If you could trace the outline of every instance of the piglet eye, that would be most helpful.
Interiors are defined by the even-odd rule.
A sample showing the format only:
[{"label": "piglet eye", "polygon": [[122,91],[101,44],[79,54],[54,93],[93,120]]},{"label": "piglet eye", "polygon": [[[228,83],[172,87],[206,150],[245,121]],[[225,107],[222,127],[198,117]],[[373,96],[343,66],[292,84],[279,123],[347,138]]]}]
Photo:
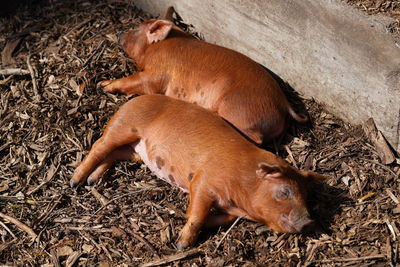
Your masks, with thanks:
[{"label": "piglet eye", "polygon": [[286,185],[282,185],[284,186],[278,186],[274,192],[274,198],[278,200],[284,200],[292,198],[293,194],[292,190],[291,190],[290,186]]}]

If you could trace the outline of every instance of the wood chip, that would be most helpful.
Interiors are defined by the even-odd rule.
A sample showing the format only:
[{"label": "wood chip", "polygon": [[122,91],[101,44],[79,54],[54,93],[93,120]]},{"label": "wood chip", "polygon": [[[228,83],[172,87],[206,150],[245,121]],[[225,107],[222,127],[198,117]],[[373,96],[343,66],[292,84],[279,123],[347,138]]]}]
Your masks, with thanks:
[{"label": "wood chip", "polygon": [[24,75],[29,74],[31,73],[27,70],[19,68],[11,68],[9,69],[4,69],[0,70],[0,75]]},{"label": "wood chip", "polygon": [[1,217],[16,225],[19,228],[24,231],[34,240],[36,239],[37,235],[32,229],[23,223],[16,219],[1,212],[0,213],[0,217]]},{"label": "wood chip", "polygon": [[398,198],[392,193],[391,189],[387,188],[385,189],[387,190],[385,190],[388,196],[392,199],[394,203],[399,204],[400,204],[400,202]]},{"label": "wood chip", "polygon": [[5,66],[10,65],[15,63],[15,61],[12,56],[12,55],[17,47],[20,43],[23,38],[21,37],[20,37],[8,41],[3,49],[2,54],[2,65]]},{"label": "wood chip", "polygon": [[193,249],[186,251],[182,252],[172,255],[165,257],[161,259],[150,262],[141,265],[139,266],[143,267],[157,266],[170,263],[175,261],[184,259],[198,254],[201,253],[201,250],[197,249]]},{"label": "wood chip", "polygon": [[[109,118],[127,100],[119,95],[106,94],[95,86],[99,81],[124,77],[135,72],[137,67],[116,42],[116,36],[152,16],[143,12],[130,1],[76,0],[72,1],[53,0],[39,8],[28,4],[10,16],[2,17],[0,24],[0,53],[13,40],[24,37],[8,56],[14,63],[6,66],[1,63],[0,87],[0,211],[27,225],[26,231],[9,221],[0,217],[0,261],[5,264],[55,266],[89,266],[96,265],[112,266],[139,265],[159,260],[156,255],[168,266],[241,265],[246,266],[276,264],[298,265],[389,266],[399,261],[399,243],[400,199],[398,181],[400,173],[400,159],[388,165],[382,163],[374,144],[367,139],[363,131],[336,118],[315,101],[300,99],[288,92],[288,98],[295,103],[303,104],[313,120],[312,126],[291,126],[276,147],[280,155],[286,154],[285,144],[299,167],[325,174],[330,178],[326,183],[310,185],[309,209],[316,222],[315,233],[281,235],[261,224],[243,220],[222,240],[228,229],[223,228],[203,231],[196,246],[201,250],[198,254],[186,256],[172,248],[184,224],[188,201],[188,195],[154,177],[142,163],[128,162],[117,162],[95,187],[101,197],[84,188],[72,189],[67,182],[94,142],[100,137]],[[362,0],[360,8],[372,13],[387,9],[386,14],[394,14],[400,7],[392,1],[385,0],[377,10],[373,0]],[[175,22],[187,29],[194,29],[189,24],[192,18],[182,21],[177,16]],[[71,247],[66,256],[57,257],[57,247]],[[399,31],[399,25],[396,21],[386,27],[387,31]],[[34,83],[42,100],[35,102]],[[40,32],[25,27],[30,25],[41,27]],[[348,176],[348,187],[340,178]],[[223,241],[214,254],[215,246],[219,240]],[[33,74],[28,69],[27,55]]]},{"label": "wood chip", "polygon": [[381,159],[384,164],[390,164],[396,160],[391,148],[384,137],[382,133],[377,128],[373,119],[371,118],[364,123],[363,128],[366,134],[371,141],[374,145]]}]

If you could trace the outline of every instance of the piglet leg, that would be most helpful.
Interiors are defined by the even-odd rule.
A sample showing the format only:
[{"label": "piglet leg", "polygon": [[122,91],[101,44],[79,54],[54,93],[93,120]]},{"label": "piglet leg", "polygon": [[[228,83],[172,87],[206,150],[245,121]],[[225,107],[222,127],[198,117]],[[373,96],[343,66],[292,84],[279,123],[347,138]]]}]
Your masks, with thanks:
[{"label": "piglet leg", "polygon": [[[101,167],[97,172],[96,170],[92,180],[96,180],[99,174],[102,174],[112,163],[116,159],[120,158],[125,159],[124,150],[123,146],[131,144],[139,140],[139,136],[138,136],[135,128],[127,126],[127,122],[131,113],[125,112],[122,107],[112,118],[109,122],[104,132],[103,136],[94,143],[89,153],[80,165],[76,169],[70,182],[73,187],[83,183],[92,172],[98,167]],[[102,162],[104,165],[100,166]]]},{"label": "piglet leg", "polygon": [[106,157],[96,168],[90,175],[87,179],[87,183],[90,185],[94,184],[112,165],[115,161],[130,160],[135,160],[135,153],[133,148],[129,145],[127,145],[119,147],[106,156]]},{"label": "piglet leg", "polygon": [[237,217],[232,215],[226,214],[210,214],[207,219],[203,227],[206,228],[213,228],[230,225]]},{"label": "piglet leg", "polygon": [[190,185],[189,192],[190,203],[187,212],[187,221],[180,233],[179,239],[177,243],[177,248],[181,250],[193,245],[197,240],[198,235],[202,227],[203,227],[208,216],[213,203],[213,198],[209,195],[208,190],[204,187],[202,185],[201,177],[195,176],[192,180]]},{"label": "piglet leg", "polygon": [[254,142],[258,145],[261,145],[263,141],[263,136],[260,131],[250,130],[243,130],[243,133]]},{"label": "piglet leg", "polygon": [[105,92],[114,93],[120,93],[128,95],[132,95],[136,94],[141,95],[158,93],[154,89],[158,87],[154,77],[150,77],[144,72],[138,72],[123,78],[112,80],[107,80],[99,82],[97,86],[102,87]]}]

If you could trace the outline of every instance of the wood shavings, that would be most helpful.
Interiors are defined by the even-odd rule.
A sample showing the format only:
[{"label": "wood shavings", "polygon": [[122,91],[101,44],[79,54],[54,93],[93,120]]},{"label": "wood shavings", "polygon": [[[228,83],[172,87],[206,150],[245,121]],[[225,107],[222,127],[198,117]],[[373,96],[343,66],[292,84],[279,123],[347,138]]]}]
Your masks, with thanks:
[{"label": "wood shavings", "polygon": [[[40,9],[30,8],[21,9],[13,17],[3,18],[0,24],[0,50],[4,51],[8,42],[24,37],[11,54],[13,63],[8,66],[1,64],[0,91],[0,211],[22,222],[35,233],[37,242],[32,243],[32,236],[14,224],[1,219],[0,230],[0,260],[2,264],[72,266],[136,266],[147,263],[152,264],[203,266],[207,264],[239,266],[280,266],[283,262],[289,266],[312,266],[350,264],[389,265],[399,260],[398,230],[400,218],[399,197],[399,159],[389,165],[382,164],[379,155],[360,127],[345,124],[312,100],[301,100],[289,94],[290,101],[297,108],[304,106],[311,118],[312,125],[291,126],[276,147],[278,154],[300,168],[315,171],[328,177],[326,183],[312,185],[307,203],[316,225],[312,232],[307,234],[278,234],[263,225],[242,219],[239,224],[229,230],[229,238],[222,239],[228,228],[204,230],[193,253],[179,254],[174,246],[184,222],[188,202],[187,195],[154,177],[137,157],[135,162],[117,162],[94,187],[84,187],[74,190],[69,187],[68,180],[95,140],[99,138],[109,117],[127,99],[117,95],[105,94],[95,86],[99,81],[127,76],[137,70],[117,44],[116,35],[150,17],[135,7],[128,1],[45,1]],[[67,247],[63,256],[57,256],[57,249]],[[215,252],[215,244],[223,240]],[[347,186],[342,177],[349,177]],[[37,25],[37,29],[29,29],[30,25]],[[28,56],[32,72],[28,70]],[[385,8],[387,0],[378,9]]]}]

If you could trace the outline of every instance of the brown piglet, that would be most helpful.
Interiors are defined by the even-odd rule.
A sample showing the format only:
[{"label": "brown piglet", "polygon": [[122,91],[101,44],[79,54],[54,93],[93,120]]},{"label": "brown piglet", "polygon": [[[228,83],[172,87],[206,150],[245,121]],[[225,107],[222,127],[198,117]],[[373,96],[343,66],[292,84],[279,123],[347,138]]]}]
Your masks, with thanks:
[{"label": "brown piglet", "polygon": [[199,40],[181,30],[171,20],[173,10],[172,6],[167,11],[164,19],[157,20],[153,19],[143,22],[137,27],[118,37],[124,50],[136,63],[139,71],[127,77],[119,79],[102,81],[98,84],[107,92],[120,92],[128,95],[163,94],[202,106],[215,112],[232,124],[257,144],[261,144],[263,140],[270,140],[280,135],[286,128],[290,117],[300,122],[306,122],[309,117],[296,114],[276,80],[259,64],[248,57],[233,50]]},{"label": "brown piglet", "polygon": [[91,185],[117,160],[133,160],[136,152],[152,172],[162,179],[188,192],[190,201],[187,213],[187,221],[180,234],[177,247],[182,249],[195,244],[200,228],[226,225],[239,216],[268,225],[273,229],[279,232],[295,233],[300,232],[312,223],[306,206],[307,184],[325,178],[315,172],[298,170],[279,157],[258,147],[245,138],[215,113],[193,104],[161,95],[147,95],[131,99],[121,107],[109,121],[100,139],[95,142],[89,153],[76,170],[71,180],[71,186],[82,184],[86,181]]}]

